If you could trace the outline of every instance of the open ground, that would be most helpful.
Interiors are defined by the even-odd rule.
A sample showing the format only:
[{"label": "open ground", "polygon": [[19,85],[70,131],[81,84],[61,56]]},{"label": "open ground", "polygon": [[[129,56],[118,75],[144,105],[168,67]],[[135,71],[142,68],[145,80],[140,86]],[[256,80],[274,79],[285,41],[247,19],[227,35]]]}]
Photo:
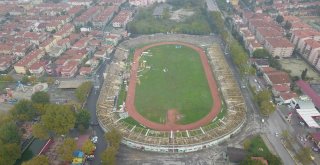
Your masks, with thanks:
[{"label": "open ground", "polygon": [[295,59],[291,58],[292,59],[284,59],[280,60],[280,62],[283,68],[291,71],[290,75],[293,76],[298,76],[300,77],[303,70],[307,68],[308,69],[307,73],[307,77],[309,77],[315,79],[313,80],[320,81],[320,79],[319,74],[315,71],[304,61],[299,59]]},{"label": "open ground", "polygon": [[[134,61],[132,65],[128,90],[126,101],[126,109],[130,116],[142,124],[150,128],[157,130],[165,131],[178,130],[188,130],[198,128],[212,121],[216,117],[220,110],[221,106],[221,102],[217,88],[217,86],[212,74],[205,52],[200,48],[190,44],[181,42],[162,42],[146,46],[140,49],[137,49],[134,54]],[[212,102],[214,103],[210,110],[210,112],[201,119],[188,124],[181,124],[174,122],[177,118],[177,114],[175,110],[170,110],[167,117],[167,122],[163,124],[157,123],[150,120],[146,118],[138,112],[135,105],[136,89],[139,82],[138,77],[139,63],[139,59],[142,53],[152,48],[161,45],[180,45],[188,47],[192,49],[198,53],[203,67],[204,73],[207,79],[207,81],[211,94]],[[171,108],[176,108],[175,106]]]}]

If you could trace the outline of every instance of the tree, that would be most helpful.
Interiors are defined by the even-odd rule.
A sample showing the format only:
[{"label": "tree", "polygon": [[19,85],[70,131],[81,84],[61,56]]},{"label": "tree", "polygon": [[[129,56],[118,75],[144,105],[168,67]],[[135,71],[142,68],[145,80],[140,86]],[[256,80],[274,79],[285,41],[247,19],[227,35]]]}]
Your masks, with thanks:
[{"label": "tree", "polygon": [[276,18],[276,22],[279,24],[280,24],[284,21],[284,17],[282,15],[278,15]]},{"label": "tree", "polygon": [[310,148],[304,147],[305,148],[301,148],[295,156],[296,159],[300,162],[305,165],[310,164],[312,161],[311,156],[311,152]]},{"label": "tree", "polygon": [[3,143],[8,144],[6,143],[11,143],[20,144],[20,140],[21,136],[19,132],[18,128],[14,122],[12,120],[11,122],[5,123],[4,124],[0,126],[0,139]]},{"label": "tree", "polygon": [[48,157],[47,157],[43,155],[39,155],[39,156],[34,157],[30,160],[22,163],[22,165],[49,165],[49,161]]},{"label": "tree", "polygon": [[292,25],[290,22],[286,21],[286,22],[283,28],[288,31],[291,29]]},{"label": "tree", "polygon": [[82,147],[82,150],[85,154],[90,155],[95,149],[95,145],[89,140],[85,141],[85,142]]},{"label": "tree", "polygon": [[77,148],[76,141],[74,139],[70,138],[66,138],[63,143],[58,149],[58,154],[59,152],[60,156],[64,161],[71,162],[73,158],[73,153]]},{"label": "tree", "polygon": [[245,139],[243,143],[243,146],[245,150],[248,150],[250,148],[251,144],[251,140],[249,139]]},{"label": "tree", "polygon": [[88,94],[90,91],[92,87],[92,83],[90,82],[85,82],[83,83],[76,89],[75,94],[78,100],[83,103],[86,99]]},{"label": "tree", "polygon": [[262,114],[262,115],[267,116],[268,116],[274,112],[275,111],[275,107],[274,107],[273,103],[267,100],[264,101],[263,100],[260,106],[260,110]]},{"label": "tree", "polygon": [[117,149],[115,149],[115,148],[111,146],[109,147],[101,153],[100,157],[101,157],[102,164],[105,165],[115,165],[116,163],[116,157],[115,157],[117,153]]},{"label": "tree", "polygon": [[271,92],[267,90],[263,90],[259,92],[258,92],[256,96],[255,95],[255,100],[256,100],[259,106],[260,106],[263,101],[269,101],[271,98]]},{"label": "tree", "polygon": [[20,100],[10,111],[10,113],[14,119],[22,121],[29,121],[33,119],[37,114],[37,112],[33,106],[31,101],[27,100]]},{"label": "tree", "polygon": [[301,78],[302,80],[306,80],[307,73],[308,69],[306,67],[305,70],[303,70],[301,74]]},{"label": "tree", "polygon": [[119,131],[113,128],[110,131],[105,134],[106,141],[110,144],[109,145],[113,147],[117,150],[118,150],[122,137],[122,136]]},{"label": "tree", "polygon": [[84,127],[86,129],[90,128],[89,127],[90,119],[90,114],[87,110],[81,109],[76,115],[76,126],[78,129],[80,125]]},{"label": "tree", "polygon": [[76,119],[75,117],[75,113],[71,110],[70,106],[56,105],[49,105],[47,109],[45,114],[42,117],[42,122],[45,128],[46,128],[50,131],[53,131],[54,133],[62,135],[62,134],[66,134],[70,129],[74,128]]},{"label": "tree", "polygon": [[265,49],[258,49],[253,52],[253,57],[256,58],[266,58],[270,57],[270,56],[269,52]]},{"label": "tree", "polygon": [[0,165],[13,165],[18,158],[20,158],[21,154],[21,152],[20,145],[15,143],[11,143],[3,144],[0,140]]},{"label": "tree", "polygon": [[21,80],[22,85],[23,84],[26,84],[31,81],[29,80],[28,76],[23,76]]},{"label": "tree", "polygon": [[44,140],[49,138],[49,133],[46,129],[42,124],[43,123],[37,123],[33,125],[32,128],[32,132],[33,136],[35,136],[37,138]]},{"label": "tree", "polygon": [[48,77],[47,79],[47,83],[51,85],[54,84],[55,81],[53,77]]},{"label": "tree", "polygon": [[289,139],[289,134],[288,130],[283,130],[281,134],[282,138],[286,139],[285,140]]},{"label": "tree", "polygon": [[35,92],[31,97],[32,102],[34,103],[45,104],[50,103],[50,97],[48,93],[43,91],[37,91],[39,92]]},{"label": "tree", "polygon": [[50,106],[50,104],[43,104],[33,103],[33,106],[35,110],[36,110],[39,115],[44,115],[46,111],[48,106]]}]

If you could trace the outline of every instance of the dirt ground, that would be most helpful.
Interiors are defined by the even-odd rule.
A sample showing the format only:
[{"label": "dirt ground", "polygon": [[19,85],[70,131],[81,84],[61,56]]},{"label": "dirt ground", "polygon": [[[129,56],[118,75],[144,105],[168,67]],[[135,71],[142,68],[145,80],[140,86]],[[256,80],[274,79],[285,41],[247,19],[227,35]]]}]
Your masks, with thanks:
[{"label": "dirt ground", "polygon": [[291,71],[290,75],[293,76],[298,76],[300,77],[303,70],[306,68],[308,69],[307,73],[307,77],[310,77],[314,79],[314,81],[319,83],[320,81],[320,75],[315,71],[304,61],[300,59],[295,59],[291,58],[293,59],[284,59],[280,60],[281,66],[282,64],[283,69],[289,70]]}]

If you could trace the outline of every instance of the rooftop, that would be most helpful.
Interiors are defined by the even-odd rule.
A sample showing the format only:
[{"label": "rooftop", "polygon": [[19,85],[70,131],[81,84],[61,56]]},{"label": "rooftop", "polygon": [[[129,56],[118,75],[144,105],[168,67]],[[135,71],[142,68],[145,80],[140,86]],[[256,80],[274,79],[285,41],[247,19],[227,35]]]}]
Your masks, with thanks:
[{"label": "rooftop", "polygon": [[294,47],[292,43],[288,42],[290,41],[285,38],[281,37],[282,38],[267,38],[265,39],[267,43],[268,42],[273,48],[289,48],[293,47],[292,48]]},{"label": "rooftop", "polygon": [[307,96],[311,98],[312,102],[314,103],[316,107],[320,108],[320,96],[310,87],[309,83],[306,82],[302,80],[298,80],[296,83],[298,87],[302,90],[303,93],[307,95]]}]

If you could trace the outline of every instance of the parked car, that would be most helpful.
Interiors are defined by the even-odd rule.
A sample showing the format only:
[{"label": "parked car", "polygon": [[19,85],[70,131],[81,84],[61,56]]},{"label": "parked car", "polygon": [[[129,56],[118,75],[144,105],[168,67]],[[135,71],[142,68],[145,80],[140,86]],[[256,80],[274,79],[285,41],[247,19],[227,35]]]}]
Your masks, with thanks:
[{"label": "parked car", "polygon": [[98,141],[98,138],[99,137],[95,136],[91,138],[91,140],[95,145]]}]

